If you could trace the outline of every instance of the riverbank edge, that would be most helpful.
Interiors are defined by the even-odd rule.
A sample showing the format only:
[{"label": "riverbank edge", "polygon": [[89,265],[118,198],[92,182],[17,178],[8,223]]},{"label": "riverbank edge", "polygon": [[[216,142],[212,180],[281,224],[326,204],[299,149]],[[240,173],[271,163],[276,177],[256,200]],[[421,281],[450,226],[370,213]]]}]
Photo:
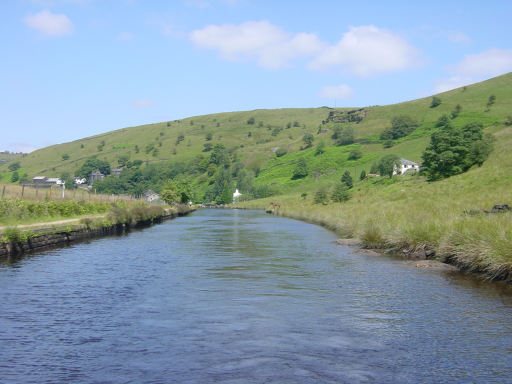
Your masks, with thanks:
[{"label": "riverbank edge", "polygon": [[101,227],[90,227],[86,224],[82,224],[71,226],[59,226],[52,228],[45,228],[44,233],[31,235],[24,239],[16,241],[11,240],[0,242],[0,259],[32,253],[52,248],[67,246],[74,243],[95,238],[121,234],[129,231],[130,229],[148,227],[162,222],[168,220],[188,215],[197,209],[193,207],[185,207],[177,210],[167,209],[165,213],[156,217],[124,223],[115,223],[99,226]]},{"label": "riverbank edge", "polygon": [[[415,246],[407,243],[393,244],[379,244],[375,246],[360,239],[349,237],[339,231],[338,228],[327,220],[315,219],[302,214],[283,212],[280,207],[263,208],[262,210],[269,214],[298,220],[321,226],[335,233],[340,237],[337,241],[338,244],[357,248],[362,251],[371,251],[381,255],[398,256],[405,260],[418,262],[418,268],[451,271],[456,271],[461,273],[474,275],[489,281],[500,281],[512,285],[512,271],[508,270],[503,270],[498,274],[489,272],[477,266],[462,262],[453,255],[442,252],[434,245],[430,244],[423,244],[419,246]],[[444,267],[440,266],[441,263]]]}]

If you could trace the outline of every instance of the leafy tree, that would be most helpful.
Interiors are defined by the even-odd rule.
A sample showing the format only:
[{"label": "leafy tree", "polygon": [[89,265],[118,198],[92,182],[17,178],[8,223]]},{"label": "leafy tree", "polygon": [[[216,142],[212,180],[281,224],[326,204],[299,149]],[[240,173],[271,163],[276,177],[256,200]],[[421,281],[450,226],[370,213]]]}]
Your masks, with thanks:
[{"label": "leafy tree", "polygon": [[450,124],[450,118],[447,114],[443,114],[443,115],[439,117],[436,123],[436,127],[440,127],[445,126]]},{"label": "leafy tree", "polygon": [[300,127],[300,123],[298,121],[294,121],[293,123],[293,127]]},{"label": "leafy tree", "polygon": [[130,155],[128,152],[127,154],[123,154],[119,156],[117,161],[119,166],[122,167],[126,166],[128,163],[130,159]]},{"label": "leafy tree", "polygon": [[354,131],[352,127],[347,127],[343,128],[339,126],[338,126],[334,128],[334,129],[332,137],[335,141],[336,145],[340,146],[344,145],[348,145],[354,143]]},{"label": "leafy tree", "polygon": [[461,128],[445,127],[432,134],[430,143],[423,153],[422,158],[423,158],[422,171],[430,181],[437,180],[465,172],[473,165],[482,165],[492,150],[492,140],[490,136],[484,137],[483,132],[483,125],[478,122],[472,122]]},{"label": "leafy tree", "polygon": [[148,154],[153,151],[155,147],[153,143],[150,143],[146,145],[145,149],[145,153]]},{"label": "leafy tree", "polygon": [[178,145],[183,141],[185,137],[184,134],[179,134],[176,140],[176,145]]},{"label": "leafy tree", "polygon": [[487,108],[489,108],[495,103],[496,97],[495,95],[491,95],[488,100],[487,104]]},{"label": "leafy tree", "polygon": [[394,143],[394,141],[390,139],[389,140],[385,140],[383,143],[383,148],[389,148],[393,147]]},{"label": "leafy tree", "polygon": [[167,181],[162,190],[160,194],[161,199],[166,202],[166,203],[171,205],[181,201],[181,194],[176,183],[171,180]]},{"label": "leafy tree", "polygon": [[325,142],[322,140],[317,144],[315,152],[315,155],[320,155],[324,153],[325,151]]},{"label": "leafy tree", "polygon": [[98,170],[105,175],[110,174],[110,165],[108,162],[95,158],[87,159],[78,171],[76,171],[75,176],[89,180],[90,175],[93,171]]},{"label": "leafy tree", "polygon": [[81,150],[82,149],[84,148],[84,144],[82,143],[80,146]]},{"label": "leafy tree", "polygon": [[304,201],[307,197],[308,193],[304,192],[302,194],[301,192],[301,197]]},{"label": "leafy tree", "polygon": [[293,172],[292,179],[298,179],[303,178],[307,176],[309,172],[306,161],[304,158],[300,158],[297,163],[295,168]]},{"label": "leafy tree", "polygon": [[290,122],[289,121],[286,125],[286,129],[290,129],[292,127],[292,123]]},{"label": "leafy tree", "polygon": [[342,176],[341,179],[341,183],[345,184],[347,187],[349,189],[353,187],[353,181],[352,176],[351,176],[349,171],[347,169]]},{"label": "leafy tree", "polygon": [[375,174],[379,173],[379,167],[378,163],[374,162],[374,164],[373,162],[370,168],[370,172],[371,174]]},{"label": "leafy tree", "polygon": [[413,132],[418,126],[418,124],[416,120],[407,115],[398,115],[400,116],[393,117],[391,121],[392,126],[381,133],[381,139],[384,140],[398,139],[406,136]]},{"label": "leafy tree", "polygon": [[462,110],[462,108],[460,104],[457,104],[454,109],[451,113],[451,118],[454,119],[459,115]]},{"label": "leafy tree", "polygon": [[64,182],[67,189],[71,189],[75,187],[74,181],[70,173],[68,172],[62,172],[59,178]]},{"label": "leafy tree", "polygon": [[346,184],[342,182],[342,183],[337,184],[331,196],[331,200],[335,202],[341,202],[348,201],[350,198],[350,194],[349,189]]},{"label": "leafy tree", "polygon": [[208,132],[205,137],[205,138],[207,141],[211,141],[213,137],[213,136],[212,132]]},{"label": "leafy tree", "polygon": [[395,168],[400,166],[400,161],[399,157],[393,154],[390,154],[383,156],[380,160],[378,164],[379,173],[384,176],[384,175],[388,176],[392,178]]},{"label": "leafy tree", "polygon": [[65,153],[61,155],[61,157],[63,161],[68,160],[70,158],[69,154]]},{"label": "leafy tree", "polygon": [[314,198],[314,203],[317,204],[322,204],[326,205],[329,201],[329,199],[327,191],[325,188],[322,188],[315,193]]},{"label": "leafy tree", "polygon": [[217,165],[220,166],[220,165],[229,166],[230,160],[228,151],[225,149],[224,145],[220,144],[216,144],[213,149],[211,153],[209,162]]},{"label": "leafy tree", "polygon": [[360,180],[364,180],[366,177],[366,171],[363,169],[361,172],[360,176]]},{"label": "leafy tree", "polygon": [[254,191],[254,181],[255,177],[254,172],[250,170],[243,169],[239,172],[238,176],[237,187],[241,193],[248,194],[252,194]]},{"label": "leafy tree", "polygon": [[15,163],[10,163],[8,166],[9,171],[13,171],[12,172],[16,171],[21,168],[20,163],[18,162],[13,162]]},{"label": "leafy tree", "polygon": [[351,151],[348,156],[348,160],[356,160],[361,158],[362,157],[362,153],[360,149],[355,149]]},{"label": "leafy tree", "polygon": [[507,116],[507,117],[504,122],[504,125],[508,126],[512,126],[512,115],[511,115]]},{"label": "leafy tree", "polygon": [[435,96],[432,99],[431,103],[430,108],[434,108],[438,106],[442,103],[442,101],[439,97]]},{"label": "leafy tree", "polygon": [[11,176],[11,182],[15,183],[15,182],[19,181],[19,175],[18,171],[14,171],[12,175]]},{"label": "leafy tree", "polygon": [[139,153],[139,146],[137,145],[135,145],[134,150],[135,148],[135,153]]},{"label": "leafy tree", "polygon": [[211,143],[205,143],[204,145],[203,143],[204,149],[203,148],[202,152],[208,152],[212,150],[213,146]]},{"label": "leafy tree", "polygon": [[254,117],[250,117],[247,121],[248,126],[249,125],[253,125],[255,123],[255,119]]},{"label": "leafy tree", "polygon": [[312,147],[313,141],[314,141],[314,137],[313,134],[309,133],[305,133],[302,139],[302,140],[304,143],[305,144],[304,149]]}]

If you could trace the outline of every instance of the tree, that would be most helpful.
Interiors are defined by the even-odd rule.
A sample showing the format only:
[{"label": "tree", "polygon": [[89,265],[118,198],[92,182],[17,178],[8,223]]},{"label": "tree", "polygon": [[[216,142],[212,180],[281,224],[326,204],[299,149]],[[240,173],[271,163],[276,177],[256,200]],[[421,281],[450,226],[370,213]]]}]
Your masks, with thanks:
[{"label": "tree", "polygon": [[442,103],[442,101],[438,96],[434,96],[432,99],[431,103],[430,108],[434,108],[438,106]]},{"label": "tree", "polygon": [[418,126],[418,124],[416,120],[407,115],[398,115],[400,116],[393,117],[391,121],[391,127],[383,131],[380,136],[382,140],[398,139],[406,136],[413,132]]},{"label": "tree", "polygon": [[350,194],[349,189],[346,184],[342,182],[342,183],[337,184],[331,196],[331,200],[335,202],[341,202],[348,201],[350,198]]},{"label": "tree", "polygon": [[298,179],[306,177],[309,173],[306,161],[304,158],[300,158],[297,163],[295,168],[293,172],[292,179]]},{"label": "tree", "polygon": [[21,168],[20,163],[18,162],[13,162],[15,163],[10,163],[8,166],[9,171],[13,171],[12,172],[16,171]]},{"label": "tree", "polygon": [[341,183],[345,184],[347,187],[349,189],[353,187],[353,180],[348,170],[346,170],[342,176],[341,179]]},{"label": "tree", "polygon": [[220,144],[216,144],[214,147],[210,156],[209,162],[217,165],[220,166],[220,165],[229,166],[230,160],[229,155],[224,145]]},{"label": "tree", "polygon": [[253,125],[255,123],[255,119],[254,117],[250,117],[247,121],[248,126],[249,125]]},{"label": "tree", "polygon": [[180,201],[181,199],[181,194],[176,183],[171,180],[168,180],[164,186],[160,194],[161,199],[167,203],[168,204],[172,205]]},{"label": "tree", "polygon": [[450,124],[450,119],[448,115],[447,114],[443,114],[443,115],[439,117],[436,123],[436,127],[440,127],[445,126],[449,124]]},{"label": "tree", "polygon": [[205,138],[207,141],[211,141],[213,137],[213,136],[212,132],[208,132],[205,137]]},{"label": "tree", "polygon": [[302,194],[301,192],[301,197],[304,201],[307,197],[308,193],[307,192],[303,192]]},{"label": "tree", "polygon": [[507,117],[504,122],[504,125],[508,126],[512,126],[512,115],[511,115],[507,116]]},{"label": "tree", "polygon": [[348,160],[356,160],[361,158],[362,157],[362,153],[360,149],[355,149],[351,151],[348,156]]},{"label": "tree", "polygon": [[324,153],[325,151],[325,142],[323,140],[318,143],[315,151],[315,155],[320,155]]},{"label": "tree", "polygon": [[128,163],[130,159],[130,153],[126,153],[119,156],[117,161],[119,166],[122,167],[126,166]]},{"label": "tree", "polygon": [[495,95],[491,95],[488,100],[487,104],[487,108],[489,108],[495,103],[496,97]]},{"label": "tree", "polygon": [[75,176],[89,180],[90,175],[93,171],[98,170],[105,175],[110,174],[110,165],[108,162],[95,158],[88,158],[84,163],[79,170],[75,172]]},{"label": "tree", "polygon": [[462,108],[460,104],[457,104],[454,109],[451,113],[451,118],[454,119],[459,115],[462,110]]},{"label": "tree", "polygon": [[472,122],[461,128],[445,127],[432,134],[430,143],[423,153],[422,157],[423,161],[422,168],[422,172],[426,174],[429,181],[437,180],[465,172],[473,165],[482,165],[489,155],[492,150],[492,136],[483,136],[483,125],[478,122]]},{"label": "tree", "polygon": [[213,146],[211,143],[205,143],[204,145],[203,143],[204,149],[203,148],[202,152],[208,152],[212,150]]},{"label": "tree", "polygon": [[312,146],[314,139],[314,138],[313,134],[309,133],[305,133],[302,139],[302,140],[304,143],[305,144],[304,149],[309,148]]},{"label": "tree", "polygon": [[11,176],[11,182],[15,183],[16,182],[19,180],[19,175],[18,171],[14,171],[12,175]]},{"label": "tree", "polygon": [[326,205],[328,203],[329,199],[327,191],[325,188],[322,188],[315,193],[314,198],[314,203],[317,204],[322,204]]},{"label": "tree", "polygon": [[366,177],[366,171],[363,169],[361,172],[360,176],[360,180],[364,180]]},{"label": "tree", "polygon": [[67,189],[70,189],[75,187],[74,181],[69,172],[62,172],[59,178],[64,182]]},{"label": "tree", "polygon": [[354,131],[352,127],[347,127],[343,128],[339,126],[334,128],[334,131],[332,137],[335,141],[336,145],[340,146],[344,145],[348,145],[354,143]]},{"label": "tree", "polygon": [[393,154],[388,154],[381,158],[378,164],[379,173],[384,176],[384,175],[389,176],[391,179],[396,168],[400,167],[400,161],[399,157]]}]

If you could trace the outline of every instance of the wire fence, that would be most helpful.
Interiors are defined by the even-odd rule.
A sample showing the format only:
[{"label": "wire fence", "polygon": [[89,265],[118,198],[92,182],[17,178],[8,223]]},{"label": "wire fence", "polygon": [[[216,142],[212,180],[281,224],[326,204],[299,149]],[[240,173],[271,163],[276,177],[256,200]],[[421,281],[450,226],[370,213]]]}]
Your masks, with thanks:
[{"label": "wire fence", "polygon": [[144,199],[126,195],[102,194],[96,193],[95,189],[89,190],[80,188],[76,189],[66,189],[61,185],[29,185],[7,184],[0,183],[0,198],[5,199],[19,199],[35,201],[52,200],[52,201],[63,200],[78,200],[89,201],[112,202],[122,201],[131,202],[140,201]]}]

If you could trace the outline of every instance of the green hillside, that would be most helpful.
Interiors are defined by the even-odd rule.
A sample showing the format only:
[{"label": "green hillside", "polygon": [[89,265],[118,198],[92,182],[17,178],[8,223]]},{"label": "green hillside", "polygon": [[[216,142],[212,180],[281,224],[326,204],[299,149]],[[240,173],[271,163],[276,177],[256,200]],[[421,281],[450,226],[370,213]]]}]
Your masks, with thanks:
[{"label": "green hillside", "polygon": [[[442,101],[438,107],[431,108],[432,97],[386,106],[373,106],[361,108],[326,108],[259,110],[213,114],[154,124],[125,128],[86,138],[37,150],[19,160],[22,167],[17,172],[27,180],[38,174],[57,178],[64,173],[75,174],[87,159],[93,157],[108,162],[112,168],[139,160],[142,168],[160,163],[162,169],[181,162],[185,168],[206,162],[213,152],[205,150],[205,144],[223,144],[230,156],[232,164],[252,171],[256,174],[255,185],[268,186],[276,194],[313,190],[338,180],[347,169],[356,180],[362,170],[369,172],[371,165],[385,154],[391,153],[418,162],[434,131],[437,119],[444,114],[450,114],[459,104],[463,109],[451,122],[458,127],[473,121],[482,121],[488,132],[497,133],[504,129],[503,122],[511,112],[512,90],[512,73],[485,81],[437,95]],[[415,119],[419,125],[412,133],[385,145],[379,134],[391,126],[391,119],[399,115],[407,115]],[[204,193],[213,182],[215,175],[199,165],[193,172],[173,172],[195,188],[195,200],[202,201]],[[332,135],[336,127],[353,128],[355,143],[348,145],[336,145]],[[309,171],[308,177],[292,180],[293,171],[300,158],[305,158]],[[5,164],[0,167],[1,181],[10,181],[12,174]],[[303,135],[310,132],[314,138],[312,147],[304,150]],[[358,148],[363,156],[356,160],[348,160],[349,152]],[[164,182],[163,178],[152,183],[148,181],[146,186],[159,190]],[[325,153],[316,155],[316,146],[321,140],[325,145]],[[278,158],[275,153],[278,147],[288,152]],[[488,109],[487,102],[492,94],[496,101]],[[238,174],[233,171],[235,182]]]}]

